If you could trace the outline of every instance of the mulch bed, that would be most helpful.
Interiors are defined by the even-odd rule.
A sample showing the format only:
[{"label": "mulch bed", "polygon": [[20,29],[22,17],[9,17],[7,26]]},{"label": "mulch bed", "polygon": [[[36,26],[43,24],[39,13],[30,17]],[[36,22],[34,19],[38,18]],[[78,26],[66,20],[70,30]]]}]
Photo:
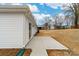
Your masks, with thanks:
[{"label": "mulch bed", "polygon": [[26,50],[23,55],[24,56],[30,56],[30,55],[32,51],[31,49],[26,49]]},{"label": "mulch bed", "polygon": [[[16,55],[19,51],[21,49],[15,48],[17,49],[0,49],[0,56],[16,56]],[[24,56],[30,56],[30,53],[33,51],[30,49],[25,49],[25,51],[23,55]]]},{"label": "mulch bed", "polygon": [[66,50],[53,49],[48,49],[46,50],[49,57],[50,56],[70,56],[71,55],[70,51]]},{"label": "mulch bed", "polygon": [[16,55],[20,49],[0,49],[0,56],[16,56]]}]

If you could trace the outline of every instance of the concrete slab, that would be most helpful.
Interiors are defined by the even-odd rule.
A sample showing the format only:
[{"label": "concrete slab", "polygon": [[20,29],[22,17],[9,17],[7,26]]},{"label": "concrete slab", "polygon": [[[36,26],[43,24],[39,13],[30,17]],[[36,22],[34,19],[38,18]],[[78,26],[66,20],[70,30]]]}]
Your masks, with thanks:
[{"label": "concrete slab", "polygon": [[46,48],[47,49],[69,49],[54,39],[49,36],[35,36],[29,43],[26,47],[27,48],[33,49],[32,50],[32,52],[30,56],[47,56]]}]

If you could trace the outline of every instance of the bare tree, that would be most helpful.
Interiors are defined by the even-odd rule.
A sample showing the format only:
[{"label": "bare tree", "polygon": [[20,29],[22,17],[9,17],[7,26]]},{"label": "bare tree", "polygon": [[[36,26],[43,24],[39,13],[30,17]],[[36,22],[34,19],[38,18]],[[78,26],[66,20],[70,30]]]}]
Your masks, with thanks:
[{"label": "bare tree", "polygon": [[79,4],[77,3],[71,3],[73,4],[69,4],[66,9],[64,9],[66,14],[69,15],[74,14],[75,18],[75,20],[74,22],[76,29],[78,24],[77,22],[78,22],[79,10]]},{"label": "bare tree", "polygon": [[64,21],[64,15],[62,13],[55,16],[55,25],[53,25],[57,28],[61,28],[62,25]]},{"label": "bare tree", "polygon": [[48,17],[44,17],[45,21],[45,27],[46,29],[50,29],[50,18]]}]

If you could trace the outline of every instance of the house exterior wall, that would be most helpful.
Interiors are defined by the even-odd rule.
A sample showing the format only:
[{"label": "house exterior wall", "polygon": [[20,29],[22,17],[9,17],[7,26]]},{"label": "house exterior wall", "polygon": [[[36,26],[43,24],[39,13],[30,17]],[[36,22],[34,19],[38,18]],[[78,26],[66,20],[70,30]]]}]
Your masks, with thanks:
[{"label": "house exterior wall", "polygon": [[23,19],[24,19],[22,14],[21,13],[17,14],[19,13],[0,13],[0,48],[19,48],[23,47]]},{"label": "house exterior wall", "polygon": [[29,20],[24,14],[23,26],[23,46],[25,47],[26,44],[30,41],[29,38]]},{"label": "house exterior wall", "polygon": [[32,34],[31,38],[33,38],[37,31],[37,27],[33,26],[32,29]]},{"label": "house exterior wall", "polygon": [[[24,29],[23,30],[24,35],[23,33],[24,38],[23,41],[23,45],[26,46],[29,41],[33,38],[37,31],[37,27],[36,24],[32,23],[34,22],[29,19],[31,18],[32,18],[29,14],[29,16],[30,18],[28,18],[24,13],[24,18],[23,23],[24,21],[23,26]],[[29,22],[31,25],[31,32],[29,29]],[[29,39],[29,33],[30,35],[29,30],[31,33],[31,37]],[[31,19],[33,20],[35,19]]]},{"label": "house exterior wall", "polygon": [[[31,23],[31,38],[28,40],[31,40],[33,38],[37,31],[37,26],[33,16],[31,12],[30,13],[29,9],[25,15],[26,18],[27,16],[28,22],[29,23]],[[27,15],[27,13],[28,13],[28,14]]]},{"label": "house exterior wall", "polygon": [[[21,7],[23,6],[19,7],[18,5],[15,9],[15,6],[11,7],[11,5],[9,9],[9,6],[7,9],[5,5],[4,9],[3,7],[4,6],[0,7],[1,8],[3,9],[0,9],[0,48],[21,48],[25,47],[27,43],[31,40],[37,31],[37,29],[36,24],[32,15],[29,9],[30,8]],[[31,26],[32,29],[31,30],[31,38],[29,38],[29,23],[33,24]]]}]

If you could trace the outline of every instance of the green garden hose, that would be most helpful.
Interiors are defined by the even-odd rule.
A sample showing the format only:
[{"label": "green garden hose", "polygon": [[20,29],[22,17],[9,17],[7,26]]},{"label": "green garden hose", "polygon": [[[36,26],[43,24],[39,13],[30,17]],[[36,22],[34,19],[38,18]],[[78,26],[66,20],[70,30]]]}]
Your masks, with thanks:
[{"label": "green garden hose", "polygon": [[17,52],[16,56],[23,56],[23,55],[25,51],[25,49],[20,49],[18,53]]}]

